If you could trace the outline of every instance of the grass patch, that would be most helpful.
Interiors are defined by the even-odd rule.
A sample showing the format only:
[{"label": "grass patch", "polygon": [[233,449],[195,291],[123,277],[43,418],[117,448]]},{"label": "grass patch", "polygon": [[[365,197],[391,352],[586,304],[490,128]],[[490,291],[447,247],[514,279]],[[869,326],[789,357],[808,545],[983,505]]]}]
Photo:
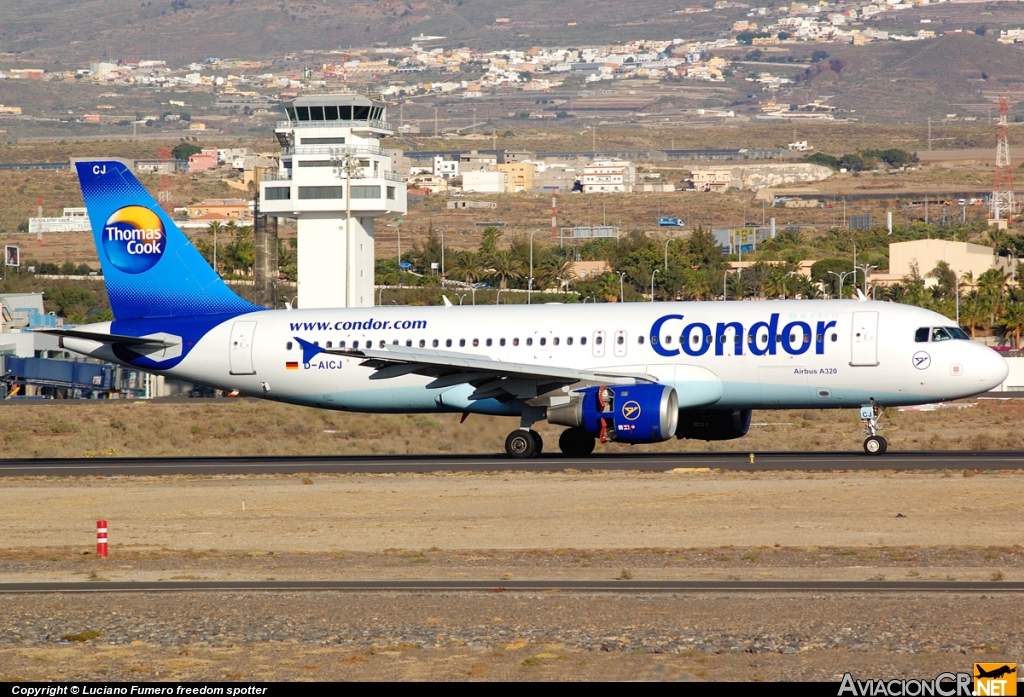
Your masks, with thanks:
[{"label": "grass patch", "polygon": [[85,642],[100,638],[103,636],[102,632],[98,630],[89,630],[75,634],[65,634],[61,637],[63,641]]}]

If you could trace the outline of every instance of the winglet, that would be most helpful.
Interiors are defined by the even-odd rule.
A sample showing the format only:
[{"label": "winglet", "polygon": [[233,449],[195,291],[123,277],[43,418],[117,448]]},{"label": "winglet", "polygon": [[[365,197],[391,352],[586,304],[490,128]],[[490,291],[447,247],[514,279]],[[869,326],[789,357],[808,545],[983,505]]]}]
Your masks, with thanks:
[{"label": "winglet", "polygon": [[860,288],[856,288],[857,295],[858,299],[858,301],[862,302],[867,301],[868,298],[863,293]]},{"label": "winglet", "polygon": [[297,337],[293,337],[299,344],[303,352],[303,363],[310,363],[315,356],[324,351],[320,346]]},{"label": "winglet", "polygon": [[453,305],[446,295],[442,295],[443,302],[445,307],[452,307]]}]

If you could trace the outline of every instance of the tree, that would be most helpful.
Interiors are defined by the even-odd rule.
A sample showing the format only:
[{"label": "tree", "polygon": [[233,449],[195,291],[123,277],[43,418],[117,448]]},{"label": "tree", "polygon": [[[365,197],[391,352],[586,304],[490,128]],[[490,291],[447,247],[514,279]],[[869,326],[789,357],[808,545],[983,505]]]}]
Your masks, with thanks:
[{"label": "tree", "polygon": [[976,291],[972,291],[969,295],[960,301],[960,307],[959,318],[961,327],[968,329],[972,339],[974,339],[976,329],[985,325],[989,315],[988,310],[984,301]]},{"label": "tree", "polygon": [[486,271],[478,254],[474,252],[467,251],[458,254],[453,265],[448,270],[454,276],[463,276],[466,283],[470,285],[479,280],[485,275]]},{"label": "tree", "polygon": [[187,160],[190,156],[201,152],[201,148],[192,143],[182,142],[173,148],[171,152],[173,157],[177,160]]},{"label": "tree", "polygon": [[1002,337],[1014,336],[1014,347],[1019,350],[1021,349],[1020,337],[1022,332],[1024,332],[1024,303],[1018,302],[1014,302],[1006,305],[995,326]]},{"label": "tree", "polygon": [[510,250],[501,250],[490,255],[489,262],[489,277],[498,279],[500,289],[507,289],[507,284],[509,279],[518,279],[523,277],[523,268],[521,263]]}]

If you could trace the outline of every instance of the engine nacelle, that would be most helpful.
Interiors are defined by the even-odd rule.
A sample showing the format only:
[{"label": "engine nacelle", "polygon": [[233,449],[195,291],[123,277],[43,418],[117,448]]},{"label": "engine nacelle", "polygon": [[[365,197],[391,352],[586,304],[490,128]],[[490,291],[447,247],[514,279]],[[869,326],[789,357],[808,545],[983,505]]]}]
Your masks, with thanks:
[{"label": "engine nacelle", "polygon": [[679,423],[676,435],[678,439],[698,439],[707,441],[736,439],[746,435],[750,427],[752,411],[748,409],[736,410],[709,410],[684,410],[679,413]]},{"label": "engine nacelle", "polygon": [[658,384],[624,386],[592,387],[580,391],[578,398],[567,404],[548,407],[547,418],[550,423],[584,428],[588,432],[604,441],[615,441],[629,443],[651,443],[667,440],[675,434],[679,416],[678,397],[674,387]]}]

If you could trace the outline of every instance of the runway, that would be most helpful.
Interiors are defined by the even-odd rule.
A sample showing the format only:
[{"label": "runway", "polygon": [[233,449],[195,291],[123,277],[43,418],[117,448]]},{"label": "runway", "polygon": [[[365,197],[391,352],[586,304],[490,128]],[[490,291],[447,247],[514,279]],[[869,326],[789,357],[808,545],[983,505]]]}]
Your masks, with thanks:
[{"label": "runway", "polygon": [[51,477],[84,476],[153,476],[157,475],[385,473],[484,472],[552,472],[601,470],[615,471],[665,472],[677,469],[687,470],[714,469],[728,471],[835,471],[989,470],[1024,470],[1024,451],[891,451],[882,456],[870,456],[859,452],[773,452],[753,453],[745,452],[600,454],[585,458],[572,458],[554,454],[527,460],[515,460],[502,455],[370,456],[309,456],[221,457],[0,459],[0,477],[44,476]]},{"label": "runway", "polygon": [[361,581],[182,581],[126,582],[16,583],[0,584],[0,594],[77,593],[124,592],[133,593],[192,592],[295,592],[300,591],[445,593],[450,592],[559,592],[627,593],[732,592],[782,593],[793,592],[901,592],[924,593],[979,592],[989,593],[1024,592],[1024,582],[890,581],[646,581],[624,580],[592,581],[554,581],[432,580],[428,581],[365,580]]}]

